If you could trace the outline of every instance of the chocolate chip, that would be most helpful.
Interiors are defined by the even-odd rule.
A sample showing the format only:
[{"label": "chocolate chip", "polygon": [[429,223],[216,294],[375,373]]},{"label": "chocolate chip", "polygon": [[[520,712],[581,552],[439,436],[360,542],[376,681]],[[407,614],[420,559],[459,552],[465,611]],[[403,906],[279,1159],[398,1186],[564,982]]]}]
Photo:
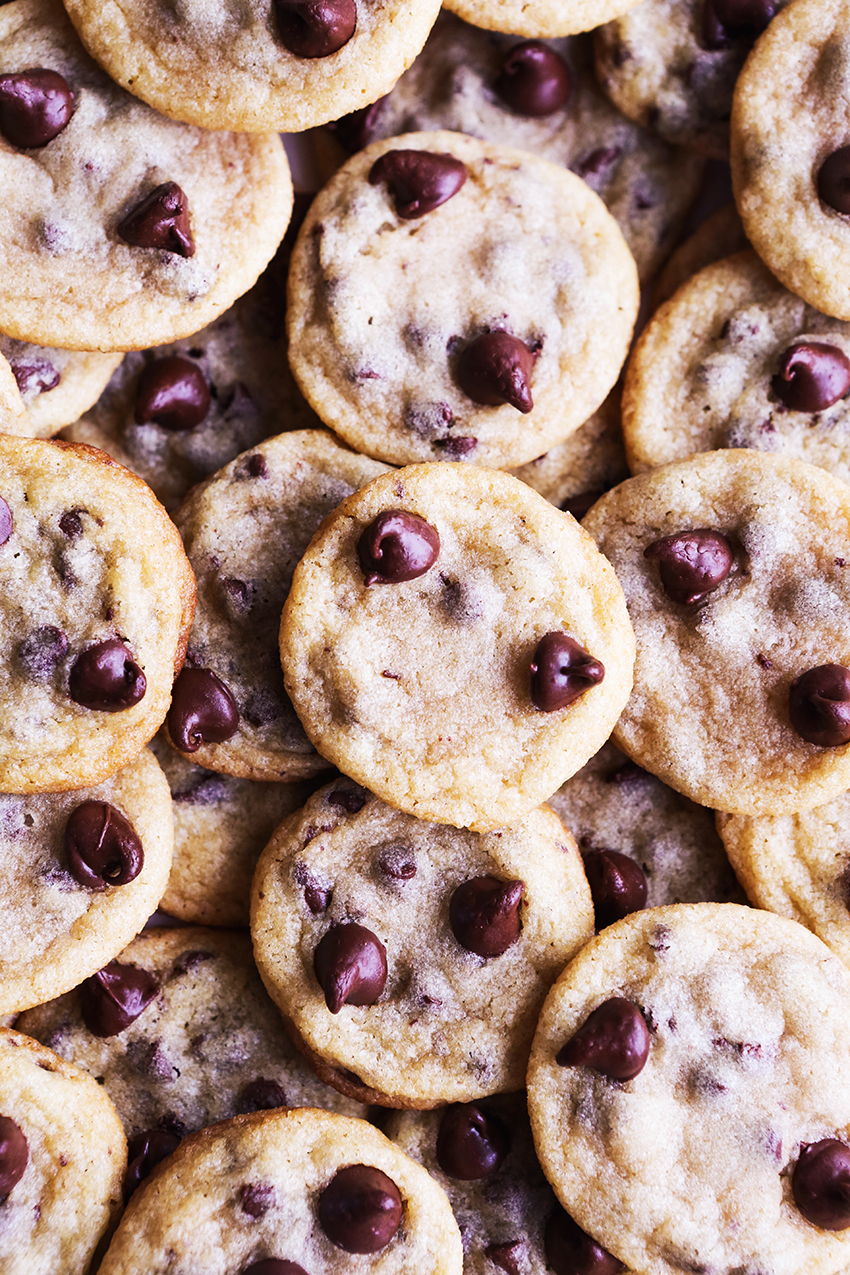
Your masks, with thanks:
[{"label": "chocolate chip", "polygon": [[112,962],[81,984],[81,1015],[90,1032],[101,1039],[119,1034],[137,1019],[158,994],[160,986],[154,976],[142,969],[126,964]]},{"label": "chocolate chip", "polygon": [[139,1133],[128,1141],[128,1159],[123,1186],[123,1191],[125,1203],[141,1182],[148,1177],[154,1167],[172,1153],[180,1145],[181,1137],[163,1130],[153,1129]]},{"label": "chocolate chip", "polygon": [[332,1243],[350,1253],[377,1253],[386,1247],[394,1237],[401,1222],[403,1208],[401,1194],[393,1181],[377,1168],[361,1164],[354,1164],[340,1169],[323,1190],[319,1199],[318,1212],[321,1227]]},{"label": "chocolate chip", "polygon": [[202,779],[191,788],[181,791],[172,793],[172,801],[185,804],[202,806],[217,805],[226,800],[230,791],[229,778],[222,775],[211,774]]},{"label": "chocolate chip", "polygon": [[130,823],[117,808],[106,802],[89,800],[76,807],[68,819],[64,833],[64,848],[70,872],[79,883],[92,890],[101,891],[110,886],[120,886],[130,883],[139,875],[144,863],[144,855],[141,841]]},{"label": "chocolate chip", "polygon": [[282,1107],[287,1105],[285,1092],[278,1082],[272,1079],[259,1077],[245,1084],[240,1092],[237,1100],[236,1109],[236,1114],[245,1114]]},{"label": "chocolate chip", "polygon": [[338,1014],[344,1005],[367,1006],[374,1004],[383,992],[387,976],[386,949],[376,935],[367,928],[355,923],[343,923],[332,926],[324,935],[314,951],[314,970],[318,981],[324,992],[327,1006],[331,1013]]},{"label": "chocolate chip", "polygon": [[137,383],[135,406],[135,420],[138,424],[153,423],[172,431],[190,430],[202,422],[208,413],[211,400],[209,385],[199,367],[188,359],[178,356],[168,356],[152,360],[144,367]]},{"label": "chocolate chip", "polygon": [[799,736],[808,742],[824,747],[836,747],[850,742],[850,670],[839,664],[826,664],[805,671],[792,682],[789,693],[789,714],[792,727]]},{"label": "chocolate chip", "polygon": [[13,517],[8,503],[0,496],[0,545],[6,544],[12,535],[13,527]]},{"label": "chocolate chip", "polygon": [[827,205],[839,213],[850,214],[850,146],[844,146],[831,153],[822,164],[817,176],[817,188],[820,199]]},{"label": "chocolate chip", "polygon": [[604,667],[600,661],[595,659],[575,640],[562,632],[549,632],[539,642],[530,666],[530,698],[535,707],[546,712],[556,711],[569,705],[593,686],[604,680]]},{"label": "chocolate chip", "polygon": [[572,171],[585,180],[602,176],[607,176],[607,170],[619,159],[622,152],[619,146],[596,148],[575,162],[572,166]]},{"label": "chocolate chip", "polygon": [[570,1215],[560,1208],[547,1220],[544,1235],[544,1249],[547,1261],[556,1275],[616,1275],[625,1269],[623,1264],[582,1230]]},{"label": "chocolate chip", "polygon": [[326,57],[338,51],[353,37],[356,28],[357,12],[355,0],[273,0],[280,40],[289,51],[299,57],[311,59]]},{"label": "chocolate chip", "polygon": [[61,376],[58,370],[46,359],[32,359],[26,362],[21,361],[9,363],[19,391],[22,396],[35,395],[52,390],[61,382]]},{"label": "chocolate chip", "polygon": [[491,1262],[509,1275],[522,1275],[522,1256],[526,1246],[523,1241],[515,1240],[506,1242],[490,1244],[484,1248],[484,1254]]},{"label": "chocolate chip", "polygon": [[195,245],[189,222],[187,196],[176,182],[166,182],[157,187],[132,208],[130,212],[118,223],[117,230],[119,237],[132,246],[153,249],[161,249],[188,258],[195,254]]},{"label": "chocolate chip", "polygon": [[336,787],[329,792],[326,799],[328,804],[351,814],[359,812],[364,806],[368,798],[368,793],[358,785],[352,785],[344,787]]},{"label": "chocolate chip", "polygon": [[420,516],[401,510],[387,510],[374,519],[360,536],[357,547],[358,558],[367,587],[377,583],[396,583],[417,578],[426,573],[437,559],[440,551],[440,539],[437,530]]},{"label": "chocolate chip", "polygon": [[464,393],[474,402],[488,406],[499,406],[507,403],[526,415],[533,410],[533,402],[530,386],[531,377],[536,359],[535,353],[518,338],[504,331],[495,331],[482,334],[470,341],[460,355],[457,366],[457,381]]},{"label": "chocolate chip", "polygon": [[836,346],[823,342],[803,342],[790,345],[780,357],[779,372],[772,380],[773,391],[784,405],[794,410],[809,413],[823,411],[845,396],[850,388],[850,359]]},{"label": "chocolate chip", "polygon": [[0,1204],[4,1201],[23,1176],[29,1159],[28,1142],[20,1127],[9,1117],[0,1114]]},{"label": "chocolate chip", "polygon": [[394,881],[406,881],[411,879],[416,875],[417,865],[414,851],[408,847],[401,845],[390,845],[383,848],[377,856],[377,865],[380,873]]},{"label": "chocolate chip", "polygon": [[436,1156],[441,1169],[450,1177],[464,1181],[479,1180],[496,1172],[502,1165],[510,1149],[510,1141],[507,1129],[502,1121],[473,1104],[455,1104],[446,1108],[440,1122],[436,1143]]},{"label": "chocolate chip", "polygon": [[266,478],[269,472],[268,465],[264,456],[260,453],[255,453],[247,456],[244,460],[241,467],[241,471],[238,476],[241,478]]},{"label": "chocolate chip", "polygon": [[729,540],[719,532],[708,528],[701,528],[663,537],[651,543],[644,551],[645,559],[658,561],[661,584],[667,596],[674,602],[689,605],[699,602],[725,580],[733,565],[733,552]]},{"label": "chocolate chip", "polygon": [[850,1227],[850,1148],[835,1138],[826,1138],[814,1144],[801,1144],[800,1153],[792,1174],[792,1192],[798,1208],[807,1221],[818,1227],[828,1230],[844,1230]]},{"label": "chocolate chip", "polygon": [[252,1183],[241,1185],[238,1192],[240,1206],[243,1212],[255,1219],[264,1216],[275,1203],[275,1190],[272,1184]]},{"label": "chocolate chip", "polygon": [[320,914],[326,910],[332,898],[332,888],[318,880],[300,860],[294,864],[293,875],[296,882],[303,890],[306,904],[312,913],[316,915]]},{"label": "chocolate chip", "polygon": [[307,1275],[303,1268],[298,1264],[287,1259],[265,1258],[241,1269],[241,1275]]},{"label": "chocolate chip", "polygon": [[51,141],[67,126],[73,112],[73,95],[67,81],[55,71],[43,68],[30,68],[18,73],[0,75],[0,131],[9,143],[21,149],[41,148]]},{"label": "chocolate chip", "polygon": [[367,107],[360,108],[325,126],[333,132],[344,148],[351,154],[361,150],[377,137],[378,121],[383,105],[387,98],[383,96]]},{"label": "chocolate chip", "polygon": [[557,1054],[556,1061],[560,1066],[586,1066],[609,1078],[624,1081],[631,1080],[642,1071],[648,1056],[650,1040],[648,1028],[639,1008],[633,1002],[622,997],[613,997],[600,1004],[587,1018]]},{"label": "chocolate chip", "polygon": [[194,753],[205,743],[221,743],[232,737],[238,729],[240,717],[234,698],[228,687],[211,670],[197,667],[184,667],[172,687],[172,699],[166,721],[170,736],[176,747],[184,753]]},{"label": "chocolate chip", "polygon": [[192,972],[207,961],[214,959],[214,954],[207,949],[190,949],[182,952],[175,960],[169,975],[169,980],[182,977]]},{"label": "chocolate chip", "polygon": [[731,39],[745,40],[751,44],[766,29],[776,12],[776,0],[705,0],[703,14],[703,40],[705,48],[716,49],[725,47]]},{"label": "chocolate chip", "polygon": [[55,626],[43,626],[21,641],[17,649],[17,659],[27,676],[36,681],[44,681],[50,678],[59,663],[67,654],[69,645],[66,635]]},{"label": "chocolate chip", "polygon": [[369,173],[369,183],[375,185],[385,182],[389,188],[397,215],[403,219],[415,219],[433,211],[457,194],[467,180],[468,171],[464,163],[450,154],[413,149],[396,149],[387,151],[374,162]]},{"label": "chocolate chip", "polygon": [[597,931],[646,906],[647,884],[646,876],[640,864],[622,853],[607,849],[589,851],[583,855],[584,866],[594,905]]},{"label": "chocolate chip", "polygon": [[495,91],[510,108],[520,115],[535,118],[548,116],[566,106],[570,96],[571,87],[569,71],[564,59],[553,49],[540,40],[531,40],[512,46],[504,57],[501,70],[494,84]]},{"label": "chocolate chip", "polygon": [[502,881],[488,874],[466,881],[456,888],[452,895],[449,910],[449,918],[452,931],[459,944],[465,949],[484,957],[494,957],[502,954],[517,941],[522,928],[519,911],[525,884],[519,880]]},{"label": "chocolate chip", "polygon": [[85,708],[108,712],[116,712],[131,707],[142,700],[146,691],[146,678],[140,666],[133,660],[130,652],[122,642],[116,639],[108,639],[88,648],[78,656],[70,670],[69,689],[71,699]]},{"label": "chocolate chip", "polygon": [[77,539],[82,535],[83,527],[82,520],[80,514],[77,510],[67,510],[59,517],[59,527],[63,534],[69,539]]}]

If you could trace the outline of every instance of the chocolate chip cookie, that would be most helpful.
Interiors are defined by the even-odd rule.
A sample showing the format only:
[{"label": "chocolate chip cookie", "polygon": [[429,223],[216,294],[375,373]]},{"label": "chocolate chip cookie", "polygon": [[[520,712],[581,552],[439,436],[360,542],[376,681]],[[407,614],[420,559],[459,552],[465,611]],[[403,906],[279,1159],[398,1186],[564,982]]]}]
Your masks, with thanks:
[{"label": "chocolate chip cookie", "polygon": [[637,0],[450,0],[446,7],[467,21],[480,27],[527,36],[558,36],[589,30],[627,10]]},{"label": "chocolate chip cookie", "polygon": [[20,342],[0,334],[0,357],[8,364],[14,379],[16,400],[13,408],[6,409],[4,403],[0,406],[12,419],[3,418],[3,432],[28,437],[49,437],[75,420],[95,402],[124,355],[72,351]]}]

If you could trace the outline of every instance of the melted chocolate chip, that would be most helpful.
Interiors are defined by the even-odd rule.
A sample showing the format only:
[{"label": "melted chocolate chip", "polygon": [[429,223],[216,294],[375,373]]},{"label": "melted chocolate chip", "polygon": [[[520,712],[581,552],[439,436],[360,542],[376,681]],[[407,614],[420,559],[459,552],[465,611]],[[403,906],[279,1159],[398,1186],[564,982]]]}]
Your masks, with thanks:
[{"label": "melted chocolate chip", "polygon": [[7,1197],[23,1176],[29,1159],[28,1144],[26,1137],[16,1122],[9,1117],[0,1114],[0,1204]]},{"label": "melted chocolate chip", "polygon": [[48,360],[35,358],[25,362],[11,362],[10,366],[16,382],[18,389],[22,396],[35,395],[50,391],[58,386],[61,380],[61,376],[59,372]]},{"label": "melted chocolate chip", "polygon": [[792,1174],[792,1192],[798,1208],[804,1217],[815,1226],[828,1230],[844,1230],[850,1227],[850,1148],[835,1138],[826,1138],[814,1144],[801,1144],[800,1153]]},{"label": "melted chocolate chip", "polygon": [[128,1141],[128,1162],[124,1178],[123,1191],[125,1203],[142,1181],[149,1176],[153,1168],[173,1152],[179,1145],[182,1138],[172,1133],[156,1128],[139,1133]]},{"label": "melted chocolate chip", "polygon": [[560,1066],[587,1066],[611,1079],[623,1081],[631,1080],[642,1071],[648,1057],[650,1038],[646,1023],[636,1003],[621,997],[613,997],[599,1005],[587,1018],[557,1054],[556,1061]]},{"label": "melted chocolate chip", "polygon": [[243,1212],[255,1220],[265,1215],[275,1203],[275,1190],[272,1184],[265,1183],[246,1183],[241,1186],[238,1193],[240,1205]]},{"label": "melted chocolate chip", "polygon": [[625,1269],[623,1264],[582,1230],[570,1215],[560,1208],[547,1220],[544,1235],[544,1249],[547,1261],[556,1275],[616,1275]]},{"label": "melted chocolate chip", "polygon": [[121,886],[133,881],[139,874],[145,861],[142,844],[132,825],[117,808],[103,801],[89,800],[76,807],[67,821],[64,833],[64,847],[70,872],[79,883],[92,890],[101,891],[110,886]]},{"label": "melted chocolate chip", "polygon": [[259,1111],[273,1109],[287,1105],[285,1092],[278,1082],[272,1079],[258,1077],[244,1086],[240,1092],[237,1101],[236,1110],[237,1114],[247,1114]]},{"label": "melted chocolate chip", "polygon": [[484,1248],[484,1254],[492,1263],[508,1275],[522,1275],[522,1256],[526,1246],[522,1240],[514,1240],[506,1242],[490,1244]]},{"label": "melted chocolate chip", "polygon": [[705,48],[715,50],[726,47],[732,39],[746,40],[751,43],[766,29],[776,12],[776,0],[704,0],[702,28],[702,41]]},{"label": "melted chocolate chip", "polygon": [[779,374],[772,379],[772,388],[782,403],[793,410],[809,413],[823,411],[845,396],[850,388],[850,359],[836,346],[823,342],[794,343],[780,355]]},{"label": "melted chocolate chip", "polygon": [[67,654],[69,645],[66,635],[55,626],[45,626],[36,630],[26,638],[22,640],[17,649],[17,659],[26,675],[35,681],[44,681],[50,678],[60,662]]},{"label": "melted chocolate chip", "polygon": [[117,226],[117,235],[131,246],[152,249],[161,249],[186,258],[192,257],[195,252],[195,245],[189,222],[187,197],[179,185],[171,181],[160,185],[133,207]]},{"label": "melted chocolate chip", "polygon": [[824,747],[836,747],[850,742],[850,670],[839,664],[828,664],[807,670],[792,682],[789,693],[789,714],[792,727],[799,736],[808,742]]},{"label": "melted chocolate chip", "polygon": [[440,550],[440,539],[437,530],[423,518],[403,510],[387,510],[375,518],[360,536],[357,547],[358,558],[367,587],[377,583],[396,583],[417,578],[426,573],[437,560]]},{"label": "melted chocolate chip", "polygon": [[376,160],[369,171],[369,181],[373,186],[385,181],[391,194],[397,215],[403,219],[415,219],[433,211],[457,194],[467,179],[468,171],[464,163],[449,154],[428,152],[424,150],[398,150],[388,150]]},{"label": "melted chocolate chip", "polygon": [[202,422],[208,413],[211,400],[209,385],[199,367],[188,359],[178,356],[168,356],[155,359],[145,365],[137,383],[135,407],[135,420],[138,424],[153,423],[172,431],[190,430]]},{"label": "melted chocolate chip", "polygon": [[550,115],[566,106],[570,96],[571,87],[569,71],[565,60],[554,50],[540,40],[531,40],[516,45],[507,51],[494,86],[496,93],[514,112],[527,117],[538,118]]},{"label": "melted chocolate chip", "polygon": [[353,784],[351,786],[335,788],[328,793],[326,799],[328,804],[351,814],[359,812],[364,806],[369,797],[365,789]]},{"label": "melted chocolate chip", "polygon": [[88,648],[78,656],[70,670],[69,691],[71,699],[85,708],[108,712],[117,712],[130,707],[141,701],[146,691],[146,678],[140,666],[135,662],[126,646],[118,639],[109,639]]},{"label": "melted chocolate chip", "polygon": [[817,176],[817,188],[819,197],[823,203],[842,214],[850,214],[850,146],[844,146],[831,153],[822,164]]},{"label": "melted chocolate chip", "polygon": [[306,1271],[298,1264],[287,1259],[266,1258],[242,1268],[241,1275],[307,1275]]},{"label": "melted chocolate chip", "polygon": [[519,880],[502,881],[489,874],[466,881],[456,888],[452,895],[449,910],[450,925],[456,939],[463,948],[484,957],[494,957],[500,955],[516,942],[521,931],[520,909],[525,883]]},{"label": "melted chocolate chip", "polygon": [[13,517],[8,503],[0,496],[0,545],[6,544],[12,535],[13,527]]},{"label": "melted chocolate chip", "polygon": [[377,858],[377,864],[380,874],[394,881],[406,881],[411,879],[416,875],[417,869],[415,853],[412,849],[403,845],[391,845],[383,847]]},{"label": "melted chocolate chip", "polygon": [[159,985],[154,976],[142,969],[117,962],[112,962],[82,984],[80,995],[82,1016],[86,1026],[93,1035],[103,1039],[119,1034],[137,1019],[158,994]]},{"label": "melted chocolate chip", "polygon": [[530,698],[535,707],[546,712],[556,711],[569,705],[593,686],[604,680],[604,667],[600,661],[595,659],[577,642],[566,634],[559,632],[550,632],[543,637],[537,646],[530,668]]},{"label": "melted chocolate chip", "polygon": [[708,528],[701,528],[663,537],[651,543],[644,551],[644,558],[658,561],[661,584],[667,596],[674,602],[689,605],[699,602],[725,580],[733,565],[733,552],[729,540],[719,532]]},{"label": "melted chocolate chip", "polygon": [[470,341],[460,355],[457,365],[457,381],[464,393],[473,401],[481,405],[494,406],[509,404],[524,414],[532,412],[533,404],[530,385],[536,354],[518,338],[504,331],[495,331],[482,334]]},{"label": "melted chocolate chip", "polygon": [[436,1156],[441,1169],[452,1178],[465,1181],[479,1180],[496,1172],[502,1165],[510,1149],[510,1141],[507,1129],[502,1121],[473,1104],[455,1104],[446,1108],[441,1120],[436,1141]]},{"label": "melted chocolate chip", "polygon": [[647,880],[641,865],[622,853],[607,849],[589,851],[583,855],[584,866],[594,905],[597,931],[646,906]]},{"label": "melted chocolate chip", "polygon": [[377,1168],[361,1164],[356,1164],[340,1169],[323,1190],[319,1199],[318,1212],[321,1227],[333,1244],[349,1253],[376,1253],[385,1248],[395,1236],[401,1222],[403,1208],[401,1194],[393,1181]]},{"label": "melted chocolate chip", "polygon": [[374,1004],[383,992],[387,976],[386,949],[374,933],[365,927],[355,923],[343,923],[332,926],[323,936],[314,952],[314,970],[318,981],[324,992],[327,1006],[331,1013],[338,1014],[344,1005],[367,1006]]},{"label": "melted chocolate chip", "polygon": [[326,57],[338,51],[353,37],[356,28],[357,12],[355,0],[273,0],[280,40],[289,51],[299,57],[313,59]]},{"label": "melted chocolate chip", "polygon": [[232,737],[238,728],[240,717],[235,701],[228,687],[211,670],[197,667],[184,667],[172,687],[172,700],[166,720],[169,734],[176,747],[184,753],[194,753],[205,743],[221,743]]},{"label": "melted chocolate chip", "polygon": [[18,73],[0,75],[0,132],[12,145],[22,149],[41,148],[55,138],[69,123],[73,110],[73,95],[67,81],[55,71],[43,68],[31,68]]}]

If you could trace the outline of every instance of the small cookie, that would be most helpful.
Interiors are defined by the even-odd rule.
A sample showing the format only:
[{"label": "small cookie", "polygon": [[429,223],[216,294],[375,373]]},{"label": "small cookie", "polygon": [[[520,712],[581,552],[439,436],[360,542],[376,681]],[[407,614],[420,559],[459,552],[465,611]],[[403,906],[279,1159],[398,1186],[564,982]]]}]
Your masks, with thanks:
[{"label": "small cookie", "polygon": [[384,474],[344,502],[318,532],[296,571],[281,622],[281,652],[286,688],[310,738],[325,757],[387,802],[419,817],[483,832],[514,823],[546,798],[604,742],[626,701],[631,681],[633,638],[617,578],[577,523],[512,476],[474,466],[430,464]]},{"label": "small cookie", "polygon": [[740,252],[749,246],[734,202],[723,205],[703,222],[697,228],[671,255],[655,281],[652,290],[652,308],[653,312],[673,296],[676,291],[694,275],[710,264]]},{"label": "small cookie", "polygon": [[565,963],[593,932],[590,894],[574,841],[547,807],[532,812],[517,826],[481,835],[421,821],[396,811],[349,781],[340,779],[320,790],[276,831],[258,863],[252,891],[252,933],[257,963],[266,986],[311,1056],[318,1055],[320,1074],[345,1092],[390,1106],[423,1108],[522,1088],[533,1026],[547,989]]},{"label": "small cookie", "polygon": [[636,268],[618,226],[601,201],[577,176],[538,156],[447,132],[409,134],[375,143],[349,161],[314,200],[292,253],[287,322],[292,370],[303,392],[325,423],[358,449],[395,465],[434,460],[464,460],[495,467],[517,466],[541,454],[578,428],[600,404],[616,380],[629,343],[638,301]]},{"label": "small cookie", "polygon": [[469,23],[492,30],[534,37],[560,36],[590,30],[626,11],[637,0],[448,0],[447,8]]},{"label": "small cookie", "polygon": [[0,354],[9,364],[16,384],[21,414],[13,421],[3,420],[3,432],[26,437],[49,437],[74,421],[96,401],[123,357],[121,353],[105,354],[72,351],[51,347],[44,347],[15,340],[0,334]]}]

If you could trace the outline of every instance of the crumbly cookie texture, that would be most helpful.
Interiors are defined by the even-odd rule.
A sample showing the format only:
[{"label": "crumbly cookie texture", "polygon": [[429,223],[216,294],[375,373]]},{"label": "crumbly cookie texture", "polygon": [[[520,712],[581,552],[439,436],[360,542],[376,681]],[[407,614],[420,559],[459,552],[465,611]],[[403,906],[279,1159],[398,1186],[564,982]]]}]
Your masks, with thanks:
[{"label": "crumbly cookie texture", "polygon": [[[326,423],[359,450],[397,465],[432,460],[464,460],[495,467],[512,467],[534,458],[568,436],[591,415],[614,384],[627,351],[638,299],[636,267],[617,225],[598,196],[573,174],[538,156],[448,132],[414,133],[374,143],[342,167],[314,201],[295,245],[290,273],[288,323],[291,366],[303,393]],[[449,199],[411,219],[397,213],[388,180],[371,180],[375,163],[397,151],[427,152],[460,164],[466,179]],[[473,399],[463,388],[462,363],[473,341],[501,332],[522,345],[532,404],[519,409],[506,397]]]},{"label": "crumbly cookie texture", "polygon": [[620,395],[615,389],[589,419],[565,440],[534,460],[511,471],[513,475],[536,490],[551,503],[581,519],[582,515],[598,497],[628,476],[620,418]]},{"label": "crumbly cookie texture", "polygon": [[[106,351],[139,348],[177,339],[206,325],[252,285],[271,257],[286,230],[292,199],[288,165],[279,137],[210,132],[166,119],[115,85],[86,54],[58,0],[18,0],[0,10],[0,73],[16,73],[36,67],[51,70],[65,79],[73,95],[74,113],[65,127],[42,148],[24,150],[6,142],[0,152],[0,183],[6,193],[0,211],[0,233],[6,263],[0,308],[0,328],[6,335],[41,345]],[[133,246],[120,235],[123,218],[165,183],[176,183],[187,199],[189,228],[195,247],[191,256],[162,247]]]},{"label": "crumbly cookie texture", "polygon": [[[58,794],[4,795],[0,798],[0,1011],[21,1010],[43,1002],[75,986],[104,966],[139,932],[160,901],[168,879],[173,843],[170,796],[165,778],[152,754],[146,749],[112,778],[94,788]],[[142,847],[143,863],[136,877],[125,884],[108,884],[98,889],[82,883],[70,868],[65,831],[70,817],[85,803],[107,803],[130,824]],[[94,851],[105,817],[99,812],[86,841],[76,842]]]},{"label": "crumbly cookie texture", "polygon": [[[323,756],[392,805],[423,818],[483,832],[511,824],[542,802],[605,741],[629,694],[634,640],[617,578],[580,526],[512,476],[478,467],[432,464],[383,475],[343,503],[323,525],[297,569],[281,621],[281,652],[286,688],[309,735]],[[375,519],[391,510],[424,519],[439,534],[439,556],[419,578],[367,584],[357,545]],[[530,666],[542,641],[549,633],[566,635],[604,667],[604,676],[567,705],[543,711],[532,699]]]},{"label": "crumbly cookie texture", "polygon": [[5,1275],[32,1275],[60,1271],[65,1275],[87,1275],[100,1242],[118,1218],[122,1207],[121,1188],[127,1153],[125,1137],[113,1105],[101,1087],[89,1076],[25,1035],[0,1027],[0,1114],[16,1124],[27,1142],[27,1160],[23,1175],[3,1200],[0,1233],[0,1267]]},{"label": "crumbly cookie texture", "polygon": [[21,415],[13,421],[3,419],[3,432],[26,437],[48,438],[74,421],[96,401],[123,358],[123,353],[104,354],[45,347],[15,340],[0,334],[0,354],[10,367],[15,381]]},{"label": "crumbly cookie texture", "polygon": [[589,30],[625,11],[638,0],[449,0],[445,7],[468,22],[487,29],[530,37],[562,36]]},{"label": "crumbly cookie texture", "polygon": [[[0,437],[0,512],[7,536],[0,548],[0,699],[4,707],[0,746],[0,788],[7,792],[48,792],[88,786],[113,774],[140,751],[159,727],[167,712],[173,679],[182,664],[194,606],[194,578],[176,529],[144,483],[103,453],[73,444],[5,437]],[[106,677],[95,669],[103,646],[117,653],[117,671]]]},{"label": "crumbly cookie texture", "polygon": [[[420,1108],[522,1088],[535,1019],[548,987],[569,958],[592,935],[594,909],[574,839],[547,807],[532,812],[517,826],[483,835],[425,822],[395,810],[346,779],[325,786],[277,830],[259,861],[252,891],[252,933],[259,970],[273,998],[309,1048],[332,1067],[351,1074],[387,1105]],[[314,967],[314,953],[325,935],[354,922],[372,932],[385,947],[388,971],[384,991],[370,1004],[347,1003],[332,1013]],[[449,919],[453,896],[464,883],[485,877],[522,886],[518,928],[504,951],[485,956],[463,945]]]},{"label": "crumbly cookie texture", "polygon": [[[805,1147],[830,1137],[847,1145],[850,1134],[850,1096],[845,1061],[850,1044],[850,979],[843,964],[812,934],[784,918],[730,904],[703,903],[635,912],[587,945],[554,986],[541,1014],[529,1069],[529,1108],[538,1156],[563,1205],[594,1238],[631,1269],[662,1274],[708,1266],[718,1270],[771,1270],[780,1275],[826,1275],[846,1266],[850,1254],[850,1230],[825,1230],[806,1220],[796,1205],[790,1177]],[[616,1080],[591,1066],[555,1061],[595,1009],[617,997],[642,1024],[646,1063],[628,1080]]]},{"label": "crumbly cookie texture", "polygon": [[630,468],[636,472],[723,447],[748,448],[795,457],[823,467],[846,482],[850,479],[850,407],[844,396],[817,410],[796,410],[782,400],[786,393],[779,378],[784,355],[795,346],[818,349],[835,350],[846,366],[845,379],[850,389],[850,324],[823,315],[780,284],[751,249],[707,267],[687,282],[647,325],[628,364],[623,400],[623,429]]},{"label": "crumbly cookie texture", "polygon": [[209,129],[229,129],[250,133],[301,132],[372,102],[388,91],[420,51],[438,13],[441,0],[357,0],[354,34],[337,50],[325,56],[297,56],[282,40],[273,5],[253,0],[236,5],[225,0],[182,0],[177,9],[166,0],[148,0],[129,9],[118,0],[68,0],[66,8],[89,52],[119,84],[167,116]]},{"label": "crumbly cookie texture", "polygon": [[[142,1268],[151,1275],[164,1275],[171,1270],[202,1270],[218,1275],[247,1270],[251,1264],[271,1259],[317,1274],[351,1270],[377,1275],[461,1275],[463,1260],[461,1239],[445,1193],[423,1169],[368,1123],[319,1110],[263,1112],[222,1123],[187,1140],[134,1194],[100,1268],[101,1275],[130,1275]],[[386,1185],[397,1194],[401,1222],[384,1246],[368,1254],[340,1247],[327,1236],[322,1223],[321,1202],[340,1169],[365,1165],[391,1181],[375,1188],[379,1198],[388,1199]],[[352,1192],[350,1209],[344,1213],[353,1229],[359,1219],[359,1196]],[[374,1231],[381,1238],[392,1229],[379,1216]]]},{"label": "crumbly cookie texture", "polygon": [[843,267],[850,243],[850,220],[818,194],[823,161],[847,143],[845,103],[850,81],[850,6],[843,0],[799,0],[779,14],[753,51],[737,83],[732,118],[732,172],[736,203],[749,239],[766,264],[785,286],[823,313],[850,321],[850,277]]},{"label": "crumbly cookie texture", "polygon": [[[705,453],[628,480],[599,501],[582,523],[612,562],[624,590],[638,640],[634,692],[614,732],[615,742],[634,760],[694,801],[739,815],[791,813],[829,801],[850,784],[850,750],[846,744],[829,746],[808,742],[792,727],[789,706],[790,685],[806,671],[829,665],[850,666],[850,579],[846,574],[850,511],[847,485],[818,468],[793,459],[740,450]],[[692,604],[674,600],[662,584],[658,562],[645,558],[645,550],[662,538],[702,529],[719,532],[729,543],[729,574]]]}]

